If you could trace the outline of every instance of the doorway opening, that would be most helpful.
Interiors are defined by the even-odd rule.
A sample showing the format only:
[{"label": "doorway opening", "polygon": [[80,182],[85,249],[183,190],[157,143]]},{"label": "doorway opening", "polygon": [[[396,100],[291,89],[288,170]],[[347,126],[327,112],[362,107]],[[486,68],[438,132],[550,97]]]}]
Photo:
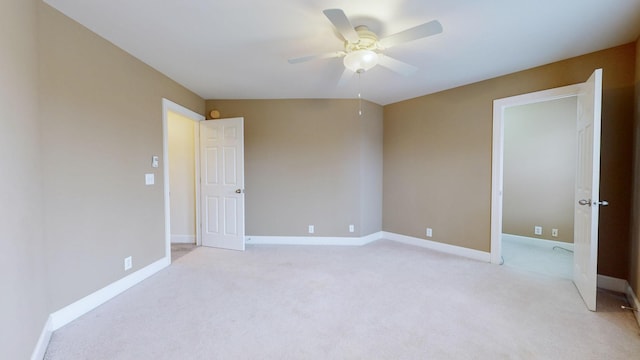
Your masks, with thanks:
[{"label": "doorway opening", "polygon": [[596,311],[599,206],[607,205],[608,203],[599,199],[601,110],[602,104],[602,69],[596,69],[586,82],[554,89],[500,99],[494,101],[492,158],[491,244],[491,263],[502,264],[503,201],[504,195],[504,170],[505,112],[514,106],[530,104],[576,96],[576,167],[574,201],[574,233],[573,282],[589,310]]},{"label": "doorway opening", "polygon": [[176,257],[201,244],[201,238],[199,226],[200,218],[199,188],[198,183],[199,175],[199,122],[205,120],[203,116],[169,100],[163,98],[163,162],[165,229],[165,257],[172,259],[172,244],[176,251]]},{"label": "doorway opening", "polygon": [[576,98],[580,92],[580,85],[571,85],[563,87],[552,89],[500,99],[494,101],[493,130],[492,173],[491,248],[491,262],[495,264],[503,264],[503,249],[502,242],[504,205],[503,207],[504,175],[505,119],[509,112],[522,106],[526,106],[570,98]]},{"label": "doorway opening", "polygon": [[577,97],[571,96],[558,99],[508,107],[504,113],[503,170],[502,260],[504,265],[556,277],[573,279],[574,196],[576,167]]}]

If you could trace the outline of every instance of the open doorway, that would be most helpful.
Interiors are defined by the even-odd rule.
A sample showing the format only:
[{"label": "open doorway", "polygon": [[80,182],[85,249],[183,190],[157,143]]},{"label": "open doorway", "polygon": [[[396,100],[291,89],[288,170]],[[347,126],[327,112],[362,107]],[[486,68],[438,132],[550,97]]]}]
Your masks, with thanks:
[{"label": "open doorway", "polygon": [[502,264],[503,201],[504,185],[504,116],[507,109],[516,106],[560,99],[575,96],[577,101],[576,120],[576,169],[574,201],[574,235],[573,280],[588,309],[592,311],[596,309],[598,247],[598,229],[599,207],[607,205],[607,201],[601,201],[599,193],[600,175],[600,146],[602,91],[602,69],[596,69],[587,80],[583,83],[501,99],[494,100],[492,156],[491,235],[491,263]]},{"label": "open doorway", "polygon": [[572,279],[573,275],[574,197],[576,167],[577,95],[563,98],[509,107],[504,112],[503,182],[502,245],[502,260],[504,265],[551,276]]},{"label": "open doorway", "polygon": [[164,169],[165,225],[166,256],[174,260],[200,244],[201,239],[199,226],[200,220],[199,188],[197,180],[199,176],[199,122],[205,120],[203,116],[163,98],[163,161]]}]

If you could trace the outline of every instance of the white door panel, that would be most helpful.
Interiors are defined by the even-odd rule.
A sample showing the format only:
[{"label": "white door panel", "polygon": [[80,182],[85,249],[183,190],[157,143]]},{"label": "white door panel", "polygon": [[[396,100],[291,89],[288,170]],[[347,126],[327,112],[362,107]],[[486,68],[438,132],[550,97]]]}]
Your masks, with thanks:
[{"label": "white door panel", "polygon": [[244,167],[243,118],[234,118],[232,119],[209,120],[200,122],[201,166],[201,178],[202,229],[202,245],[207,246],[239,250],[244,250],[245,246],[244,207]]},{"label": "white door panel", "polygon": [[597,275],[598,235],[599,196],[600,150],[602,82],[602,69],[597,69],[592,75],[587,82],[581,85],[581,90],[578,99],[577,139],[578,147],[577,152],[578,158],[575,194],[574,267],[574,281],[589,310],[596,311]]}]

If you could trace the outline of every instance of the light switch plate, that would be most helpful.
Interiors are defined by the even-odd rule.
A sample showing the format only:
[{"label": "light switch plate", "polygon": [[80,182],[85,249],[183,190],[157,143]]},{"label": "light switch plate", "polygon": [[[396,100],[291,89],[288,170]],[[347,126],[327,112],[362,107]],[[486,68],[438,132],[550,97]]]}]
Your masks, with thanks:
[{"label": "light switch plate", "polygon": [[153,156],[152,157],[152,167],[154,168],[158,168],[159,166],[159,157],[155,155]]},{"label": "light switch plate", "polygon": [[154,185],[155,181],[155,177],[153,173],[148,173],[146,174],[145,175],[145,185]]}]

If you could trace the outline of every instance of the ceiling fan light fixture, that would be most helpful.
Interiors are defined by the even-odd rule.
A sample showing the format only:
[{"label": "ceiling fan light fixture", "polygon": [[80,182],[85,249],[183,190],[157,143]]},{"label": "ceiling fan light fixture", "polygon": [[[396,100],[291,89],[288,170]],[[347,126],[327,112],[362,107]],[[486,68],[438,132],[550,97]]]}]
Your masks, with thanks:
[{"label": "ceiling fan light fixture", "polygon": [[378,54],[371,50],[366,50],[356,50],[348,53],[344,58],[344,66],[348,69],[352,71],[357,73],[361,73],[370,69],[375,66],[378,62]]}]

